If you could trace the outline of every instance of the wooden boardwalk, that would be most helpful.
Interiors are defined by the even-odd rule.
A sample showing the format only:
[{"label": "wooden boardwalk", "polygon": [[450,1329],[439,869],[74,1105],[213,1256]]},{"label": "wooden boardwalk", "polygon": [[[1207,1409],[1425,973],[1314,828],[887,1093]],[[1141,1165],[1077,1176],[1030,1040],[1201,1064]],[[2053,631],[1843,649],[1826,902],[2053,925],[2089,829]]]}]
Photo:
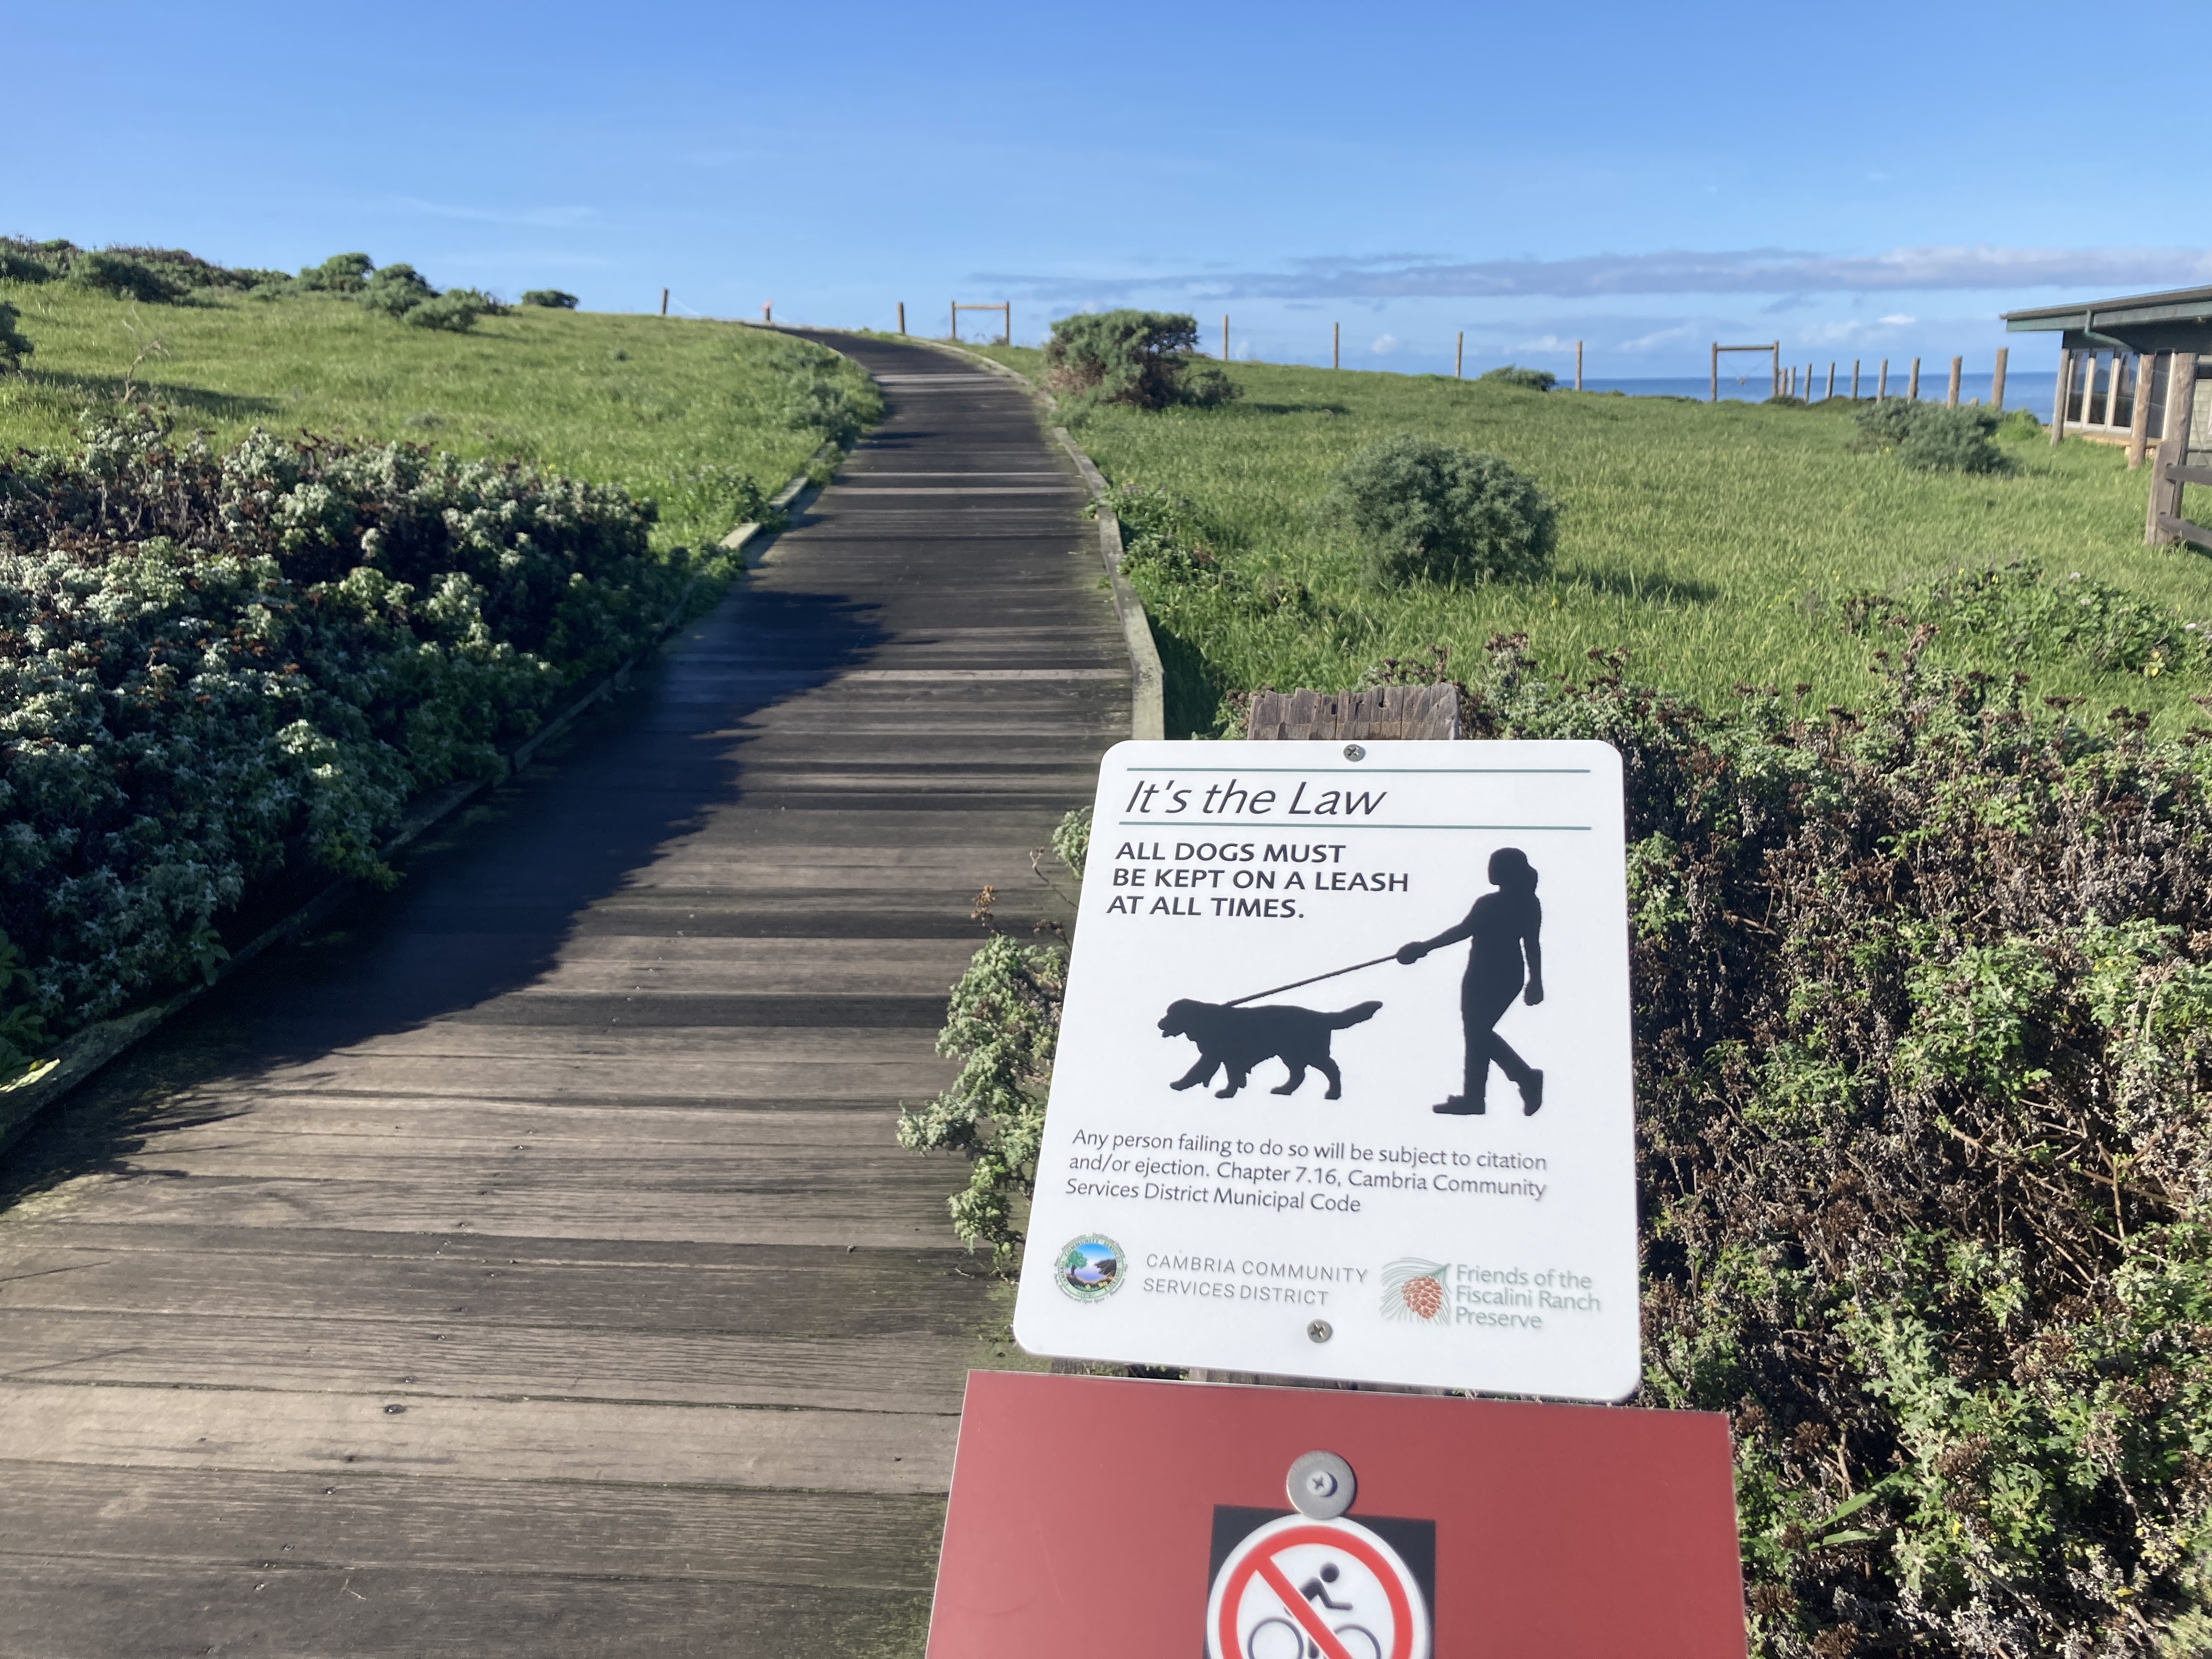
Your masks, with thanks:
[{"label": "wooden boardwalk", "polygon": [[1053,913],[1026,855],[1091,788],[1097,754],[1129,729],[1128,665],[1073,478],[1018,391],[927,349],[829,337],[884,379],[890,416],[763,567],[610,708],[411,860],[407,881],[245,973],[77,1095],[0,1168],[0,1656],[918,1654],[965,1369],[989,1358],[1005,1304],[951,1239],[943,1205],[960,1171],[895,1146],[896,1103],[933,1094],[951,1072],[931,1051],[949,987],[979,939],[969,895],[994,883],[1009,921]]}]

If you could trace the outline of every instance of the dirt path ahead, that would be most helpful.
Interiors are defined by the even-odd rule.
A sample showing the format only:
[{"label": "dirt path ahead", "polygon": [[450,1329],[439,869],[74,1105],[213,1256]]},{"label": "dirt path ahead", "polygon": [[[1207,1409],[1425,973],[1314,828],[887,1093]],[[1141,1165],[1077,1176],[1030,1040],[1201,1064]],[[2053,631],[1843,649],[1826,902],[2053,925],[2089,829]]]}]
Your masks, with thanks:
[{"label": "dirt path ahead", "polygon": [[978,940],[969,896],[994,883],[1011,920],[1048,913],[1025,855],[1091,788],[1097,754],[1129,729],[1128,666],[1072,475],[1006,383],[926,349],[830,337],[884,380],[890,417],[758,571],[610,709],[415,859],[404,884],[251,969],[82,1093],[0,1170],[0,1655],[839,1655],[918,1653],[963,1377],[998,1309],[948,1235],[943,1201],[957,1172],[896,1149],[894,1110],[948,1078],[931,1048],[948,988]]}]

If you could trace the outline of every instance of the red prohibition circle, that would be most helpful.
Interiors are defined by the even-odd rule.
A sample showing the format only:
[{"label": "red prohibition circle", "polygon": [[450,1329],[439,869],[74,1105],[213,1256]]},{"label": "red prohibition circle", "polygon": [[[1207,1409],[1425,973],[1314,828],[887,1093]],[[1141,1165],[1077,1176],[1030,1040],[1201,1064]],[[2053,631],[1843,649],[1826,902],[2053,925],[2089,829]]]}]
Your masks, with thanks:
[{"label": "red prohibition circle", "polygon": [[1271,1535],[1264,1547],[1254,1548],[1231,1570],[1223,1589],[1217,1643],[1223,1656],[1237,1654],[1237,1622],[1243,1592],[1264,1558],[1271,1559],[1283,1549],[1304,1544],[1317,1544],[1341,1550],[1360,1560],[1383,1585],[1393,1617],[1393,1644],[1389,1659],[1410,1659],[1413,1643],[1413,1611],[1397,1572],[1379,1552],[1358,1534],[1323,1524],[1289,1528]]}]

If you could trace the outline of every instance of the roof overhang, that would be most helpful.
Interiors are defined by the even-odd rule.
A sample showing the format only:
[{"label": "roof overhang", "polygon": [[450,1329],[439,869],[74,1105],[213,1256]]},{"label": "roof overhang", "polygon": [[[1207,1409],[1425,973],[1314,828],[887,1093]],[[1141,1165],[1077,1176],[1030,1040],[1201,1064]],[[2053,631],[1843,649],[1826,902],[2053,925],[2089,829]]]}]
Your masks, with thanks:
[{"label": "roof overhang", "polygon": [[2080,348],[2119,343],[2136,350],[2182,349],[2212,350],[2212,286],[2021,310],[2002,314],[2009,332],[2063,332],[2066,346]]}]

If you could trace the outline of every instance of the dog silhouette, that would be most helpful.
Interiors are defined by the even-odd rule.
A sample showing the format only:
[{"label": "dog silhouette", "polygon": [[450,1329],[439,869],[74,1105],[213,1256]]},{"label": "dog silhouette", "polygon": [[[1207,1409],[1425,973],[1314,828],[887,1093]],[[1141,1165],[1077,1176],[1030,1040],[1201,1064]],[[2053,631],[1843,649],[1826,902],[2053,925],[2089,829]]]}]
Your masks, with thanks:
[{"label": "dog silhouette", "polygon": [[1288,1080],[1270,1092],[1288,1096],[1301,1087],[1310,1068],[1321,1072],[1329,1083],[1325,1099],[1341,1098],[1341,1074],[1330,1055],[1332,1032],[1369,1020],[1382,1007],[1379,1001],[1368,1001],[1336,1013],[1291,1006],[1237,1007],[1185,999],[1173,1002],[1158,1024],[1164,1037],[1188,1036],[1200,1050],[1195,1065],[1170,1087],[1182,1091],[1210,1081],[1218,1070],[1227,1069],[1226,1086],[1216,1092],[1218,1098],[1232,1098],[1245,1084],[1253,1067],[1269,1058],[1279,1059],[1289,1070]]}]

